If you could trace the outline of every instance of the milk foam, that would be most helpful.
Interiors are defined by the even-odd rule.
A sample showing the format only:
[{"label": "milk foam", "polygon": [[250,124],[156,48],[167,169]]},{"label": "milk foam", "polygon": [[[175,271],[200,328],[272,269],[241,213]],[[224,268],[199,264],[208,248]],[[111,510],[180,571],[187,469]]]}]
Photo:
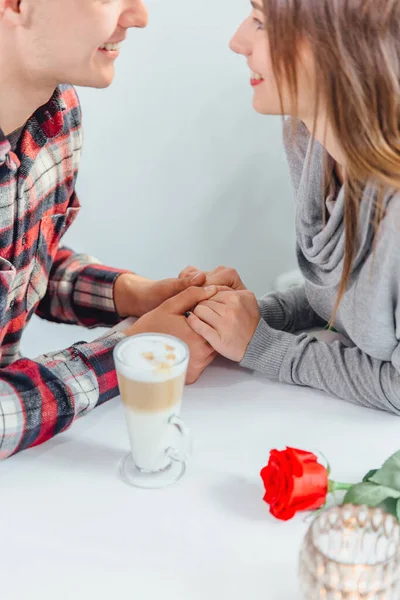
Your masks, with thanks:
[{"label": "milk foam", "polygon": [[162,382],[180,376],[186,369],[189,358],[189,353],[186,344],[174,337],[160,334],[144,334],[125,339],[117,345],[114,351],[114,357],[118,371],[128,379],[143,382]]}]

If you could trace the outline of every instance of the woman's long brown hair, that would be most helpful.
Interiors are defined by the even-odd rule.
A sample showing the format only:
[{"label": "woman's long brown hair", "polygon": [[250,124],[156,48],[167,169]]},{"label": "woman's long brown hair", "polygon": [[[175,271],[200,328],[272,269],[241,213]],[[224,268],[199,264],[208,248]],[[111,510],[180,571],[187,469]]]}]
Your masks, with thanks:
[{"label": "woman's long brown hair", "polygon": [[282,88],[286,85],[292,99],[291,113],[296,117],[298,89],[297,70],[299,44],[305,40],[311,49],[315,65],[316,91],[314,120],[316,120],[321,99],[326,107],[328,120],[345,160],[345,208],[344,212],[345,240],[344,265],[334,315],[347,288],[356,252],[359,208],[363,190],[367,182],[373,181],[378,189],[375,223],[377,229],[384,214],[383,201],[387,188],[400,190],[400,0],[263,0],[272,63],[280,94],[283,113]]}]

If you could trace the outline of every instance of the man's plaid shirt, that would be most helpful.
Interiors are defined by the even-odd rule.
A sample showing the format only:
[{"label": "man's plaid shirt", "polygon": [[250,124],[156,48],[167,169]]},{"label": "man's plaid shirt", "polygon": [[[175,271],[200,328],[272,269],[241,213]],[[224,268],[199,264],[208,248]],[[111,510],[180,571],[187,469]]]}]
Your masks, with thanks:
[{"label": "man's plaid shirt", "polygon": [[114,283],[121,271],[103,266],[95,259],[60,246],[60,240],[79,213],[79,202],[74,190],[82,146],[81,116],[78,98],[72,86],[61,86],[55,92],[51,100],[31,117],[23,129],[16,154],[12,152],[8,141],[0,128],[0,441],[0,459],[29,447],[42,443],[70,426],[74,420],[119,393],[111,351],[124,334],[111,334],[91,343],[81,342],[65,350],[41,356],[33,361],[20,356],[19,349],[21,335],[34,312],[46,320],[82,325],[87,327],[115,325],[118,321],[113,298]]}]

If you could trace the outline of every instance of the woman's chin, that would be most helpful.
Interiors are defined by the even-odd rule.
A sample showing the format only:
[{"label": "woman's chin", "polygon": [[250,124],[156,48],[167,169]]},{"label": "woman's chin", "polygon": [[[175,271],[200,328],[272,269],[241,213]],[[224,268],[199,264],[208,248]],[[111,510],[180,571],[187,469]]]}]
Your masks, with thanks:
[{"label": "woman's chin", "polygon": [[256,112],[262,115],[282,115],[282,112],[280,106],[273,103],[269,102],[262,98],[255,92],[253,98],[253,107]]}]

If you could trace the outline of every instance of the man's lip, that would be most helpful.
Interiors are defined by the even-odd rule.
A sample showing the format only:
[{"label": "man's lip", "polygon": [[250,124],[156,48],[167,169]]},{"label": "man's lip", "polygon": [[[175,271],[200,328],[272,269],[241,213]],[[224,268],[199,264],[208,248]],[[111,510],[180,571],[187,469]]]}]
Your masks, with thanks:
[{"label": "man's lip", "polygon": [[[108,44],[122,44],[126,39],[126,37],[123,38],[118,40],[114,40],[108,41],[103,44],[103,46]],[[100,50],[102,47],[102,46],[99,46]]]}]

